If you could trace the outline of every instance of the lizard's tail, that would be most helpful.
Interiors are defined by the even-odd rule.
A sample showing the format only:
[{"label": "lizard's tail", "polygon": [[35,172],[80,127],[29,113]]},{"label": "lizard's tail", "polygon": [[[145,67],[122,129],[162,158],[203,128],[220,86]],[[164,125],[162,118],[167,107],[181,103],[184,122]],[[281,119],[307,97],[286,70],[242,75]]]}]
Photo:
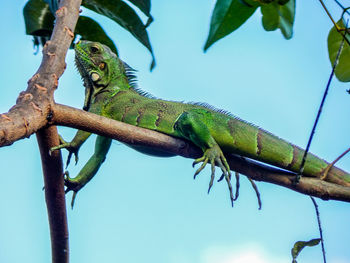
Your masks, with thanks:
[{"label": "lizard's tail", "polygon": [[[301,165],[304,153],[303,149],[288,142],[258,127],[252,125],[236,118],[232,118],[228,122],[230,133],[233,140],[233,145],[227,150],[235,152],[251,158],[260,161],[288,170],[298,173]],[[311,153],[308,152],[304,168],[303,175],[306,176],[322,178],[329,164],[329,163]],[[326,181],[350,187],[350,174],[336,167],[331,167],[324,179]]]}]

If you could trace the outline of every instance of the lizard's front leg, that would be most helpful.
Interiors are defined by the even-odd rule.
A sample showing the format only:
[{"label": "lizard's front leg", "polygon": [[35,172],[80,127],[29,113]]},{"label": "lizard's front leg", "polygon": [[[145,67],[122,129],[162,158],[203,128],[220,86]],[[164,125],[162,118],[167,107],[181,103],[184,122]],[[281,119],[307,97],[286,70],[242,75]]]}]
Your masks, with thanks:
[{"label": "lizard's front leg", "polygon": [[73,208],[76,195],[78,191],[82,188],[94,177],[101,165],[104,161],[111,145],[112,139],[105,137],[101,136],[97,136],[95,146],[95,150],[93,154],[88,161],[80,171],[78,175],[74,178],[70,178],[67,174],[65,180],[66,189],[66,193],[73,190],[73,195],[71,203],[72,208]]},{"label": "lizard's front leg", "polygon": [[227,183],[229,190],[230,194],[230,198],[232,206],[233,206],[234,197],[233,196],[231,182],[231,175],[230,168],[224,155],[220,147],[211,134],[208,125],[208,121],[211,117],[210,115],[211,113],[203,109],[195,109],[183,112],[176,122],[174,127],[177,132],[183,137],[191,141],[202,149],[204,153],[202,157],[197,159],[193,162],[193,166],[198,163],[202,162],[201,166],[196,171],[194,175],[194,179],[201,172],[209,162],[211,166],[211,177],[208,190],[208,194],[212,186],[215,176],[215,165],[219,166]]},{"label": "lizard's front leg", "polygon": [[51,152],[56,150],[63,149],[63,148],[67,149],[69,153],[67,159],[66,163],[66,167],[68,167],[72,155],[74,154],[75,158],[75,163],[79,162],[78,161],[78,152],[81,146],[88,138],[91,134],[91,133],[85,131],[79,130],[78,131],[75,136],[71,142],[66,142],[60,135],[60,145],[51,148],[50,150]]}]

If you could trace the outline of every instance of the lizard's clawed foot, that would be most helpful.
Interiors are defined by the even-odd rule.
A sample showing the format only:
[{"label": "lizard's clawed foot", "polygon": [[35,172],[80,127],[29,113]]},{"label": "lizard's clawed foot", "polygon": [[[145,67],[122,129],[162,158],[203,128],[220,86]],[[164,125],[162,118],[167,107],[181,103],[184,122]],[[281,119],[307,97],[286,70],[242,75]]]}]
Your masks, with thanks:
[{"label": "lizard's clawed foot", "polygon": [[214,145],[214,146],[206,150],[201,158],[196,159],[193,163],[193,167],[197,164],[201,162],[203,162],[199,168],[196,171],[194,175],[194,180],[198,174],[202,171],[208,162],[210,162],[211,166],[211,177],[208,190],[208,195],[213,184],[215,176],[215,165],[218,165],[222,171],[223,174],[220,179],[226,178],[225,179],[229,188],[231,204],[233,207],[233,201],[235,200],[233,195],[231,182],[231,175],[230,168],[221,150],[218,145]]},{"label": "lizard's clawed foot", "polygon": [[69,174],[67,170],[64,174],[65,178],[64,177],[64,181],[66,188],[65,193],[68,193],[69,191],[73,191],[73,194],[71,202],[71,208],[73,209],[76,196],[78,192],[83,186],[79,183],[75,181],[73,181],[75,180],[71,178],[70,179]]},{"label": "lizard's clawed foot", "polygon": [[52,152],[56,150],[59,150],[64,148],[68,150],[69,153],[67,158],[66,167],[67,168],[70,163],[70,160],[73,154],[74,154],[75,158],[75,164],[77,164],[78,160],[79,160],[78,155],[79,148],[75,146],[70,143],[66,142],[60,135],[59,137],[60,141],[60,145],[53,147],[50,150],[50,152]]}]

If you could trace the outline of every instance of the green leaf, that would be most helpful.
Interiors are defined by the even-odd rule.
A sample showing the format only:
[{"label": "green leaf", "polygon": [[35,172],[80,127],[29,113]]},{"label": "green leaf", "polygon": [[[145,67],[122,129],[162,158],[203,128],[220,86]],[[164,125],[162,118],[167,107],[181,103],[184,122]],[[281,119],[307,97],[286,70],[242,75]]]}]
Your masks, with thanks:
[{"label": "green leaf", "polygon": [[100,14],[108,17],[116,22],[120,25],[127,30],[149,50],[151,54],[152,58],[152,62],[150,67],[151,71],[155,65],[155,60],[153,52],[145,26],[134,10],[128,5],[124,2],[119,0],[110,1],[112,0],[84,0],[82,4],[85,7]]},{"label": "green leaf", "polygon": [[58,7],[58,0],[44,0],[48,5],[49,3],[50,10],[53,14],[57,11]]},{"label": "green leaf", "polygon": [[[346,35],[346,39],[349,41],[344,41],[344,45],[342,50],[340,54],[338,65],[337,65],[335,70],[335,74],[338,80],[344,82],[350,82],[350,45],[349,47],[350,38],[349,31]],[[329,58],[331,63],[333,67],[339,49],[343,38],[341,34],[337,30],[334,26],[330,31],[328,37],[328,46]],[[345,29],[344,21],[341,19],[336,23],[340,28]],[[343,34],[346,32],[342,30]]]},{"label": "green leaf", "polygon": [[229,34],[239,28],[249,17],[253,15],[258,6],[258,4],[252,1],[240,0],[217,0],[211,19],[209,34],[206,42],[204,48],[205,52],[213,43]]},{"label": "green leaf", "polygon": [[[49,36],[51,36],[53,28],[54,18],[50,11],[49,5],[42,0],[29,0],[25,6],[23,11],[25,20],[26,30],[26,34],[35,36],[34,42],[36,46],[44,44]],[[75,33],[80,35],[83,39],[87,39],[91,41],[97,41],[102,43],[110,47],[112,51],[118,54],[116,47],[111,39],[107,35],[101,26],[97,22],[90,18],[84,16],[80,16],[76,26]]]},{"label": "green leaf", "polygon": [[150,0],[128,0],[140,9],[145,15],[150,16],[150,12],[151,6]]},{"label": "green leaf", "polygon": [[321,240],[322,239],[318,238],[316,239],[312,239],[308,241],[299,241],[295,243],[291,251],[292,256],[293,260],[293,263],[295,262],[296,263],[296,259],[300,252],[307,246],[311,247],[319,244]]},{"label": "green leaf", "polygon": [[262,22],[263,26],[266,31],[273,31],[279,28],[286,39],[290,39],[293,34],[293,27],[295,15],[295,0],[289,0],[286,4],[282,5],[275,1],[271,3],[267,4],[263,4],[261,7],[262,18]]},{"label": "green leaf", "polygon": [[148,17],[148,21],[146,23],[145,27],[148,27],[149,25],[153,20],[153,18],[150,13],[151,5],[151,4],[150,0],[128,0],[137,7]]},{"label": "green leaf", "polygon": [[84,16],[80,16],[76,26],[75,33],[80,35],[82,40],[87,40],[99,42],[106,45],[111,48],[111,49],[114,53],[118,54],[117,48],[116,47],[114,43],[108,36],[100,25],[94,20],[88,17]]},{"label": "green leaf", "polygon": [[25,22],[26,34],[36,36],[50,36],[53,29],[54,17],[50,11],[49,6],[42,0],[29,0],[26,4],[23,9],[23,14]]},{"label": "green leaf", "polygon": [[281,5],[283,5],[287,3],[287,2],[291,0],[254,0],[252,1],[256,1],[262,4],[266,4],[274,2],[276,2]]}]

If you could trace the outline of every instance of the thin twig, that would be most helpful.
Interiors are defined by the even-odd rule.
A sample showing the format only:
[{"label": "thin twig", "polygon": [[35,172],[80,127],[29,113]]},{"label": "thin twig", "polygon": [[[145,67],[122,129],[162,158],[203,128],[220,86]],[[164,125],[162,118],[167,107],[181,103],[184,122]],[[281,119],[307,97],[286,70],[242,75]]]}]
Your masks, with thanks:
[{"label": "thin twig", "polygon": [[[321,4],[328,16],[331,20],[339,34],[341,34],[347,43],[350,45],[350,40],[346,38],[345,37],[346,33],[348,29],[347,28],[347,24],[345,28],[340,28],[331,15],[327,8],[323,2],[323,0],[319,0]],[[343,18],[343,17],[345,13],[350,14],[348,11],[349,8],[345,8],[338,2],[337,1],[338,6],[339,4],[342,9],[343,7],[343,10],[341,18]],[[345,31],[345,33],[342,32]]]},{"label": "thin twig", "polygon": [[323,0],[319,0],[319,1],[321,4],[323,8],[324,9],[328,16],[331,20],[334,25],[337,29],[339,32],[339,28],[337,24],[331,15],[324,3]]},{"label": "thin twig", "polygon": [[[312,129],[306,149],[304,153],[300,169],[299,176],[302,174],[304,167],[306,159],[307,154],[309,150],[313,136],[315,132],[316,127],[319,120],[320,115],[322,111],[323,106],[331,83],[331,81],[334,75],[335,69],[339,61],[340,54],[343,48],[344,44],[344,37],[338,50],[337,55],[332,68],[332,71],[329,78],[320,106],[318,111],[317,116]],[[315,200],[312,196],[310,196],[315,208],[318,224],[321,241],[321,243],[323,258],[324,263],[326,263],[326,259],[325,252],[323,237],[321,224],[319,212],[317,204]],[[322,0],[320,0],[322,4],[323,4]],[[329,12],[326,9],[327,13]]]},{"label": "thin twig", "polygon": [[350,152],[350,148],[349,148],[339,156],[331,163],[328,165],[324,172],[324,173],[321,178],[322,180],[326,179],[327,176],[329,171],[335,164],[337,162],[349,152]]},{"label": "thin twig", "polygon": [[337,3],[335,4],[338,4],[339,7],[343,9],[343,11],[344,11],[348,14],[350,15],[349,11],[345,9],[348,9],[344,7],[338,0],[333,0]]},{"label": "thin twig", "polygon": [[326,257],[325,253],[324,242],[322,228],[321,223],[320,216],[318,208],[318,206],[315,199],[311,196],[310,197],[314,205],[317,218],[319,231],[320,235],[321,243],[323,258],[323,262],[326,263]]},{"label": "thin twig", "polygon": [[333,64],[332,70],[325,89],[321,103],[319,107],[319,109],[310,135],[309,138],[306,149],[305,150],[301,164],[300,169],[295,181],[297,183],[299,180],[303,172],[306,160],[307,155],[309,151],[310,146],[319,120],[328,92],[331,82],[334,76],[336,66],[338,65],[340,54],[343,48],[344,44],[344,37],[338,50],[336,58]]}]

